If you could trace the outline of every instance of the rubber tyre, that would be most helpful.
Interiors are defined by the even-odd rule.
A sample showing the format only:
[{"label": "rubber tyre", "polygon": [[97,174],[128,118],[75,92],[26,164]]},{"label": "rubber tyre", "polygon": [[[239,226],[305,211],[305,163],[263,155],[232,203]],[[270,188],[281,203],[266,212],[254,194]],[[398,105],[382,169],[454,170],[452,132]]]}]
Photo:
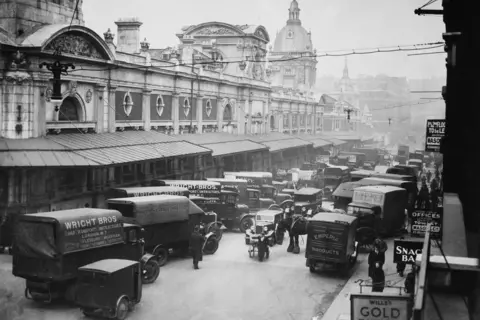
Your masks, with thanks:
[{"label": "rubber tyre", "polygon": [[167,263],[168,259],[169,253],[167,249],[163,247],[157,247],[152,254],[157,257],[157,262],[160,267],[164,266]]},{"label": "rubber tyre", "polygon": [[217,251],[219,246],[219,241],[215,238],[217,237],[210,237],[207,241],[204,247],[203,253],[207,255],[213,255]]},{"label": "rubber tyre", "polygon": [[310,265],[309,268],[310,273],[315,273],[316,272],[315,267],[314,265]]},{"label": "rubber tyre", "polygon": [[88,308],[90,309],[82,309],[82,313],[87,317],[95,317],[95,311],[96,310],[92,309]]},{"label": "rubber tyre", "polygon": [[251,217],[244,217],[240,222],[239,228],[242,233],[245,233],[254,223],[253,218]]},{"label": "rubber tyre", "polygon": [[160,273],[160,267],[157,261],[152,258],[153,259],[151,259],[147,261],[142,269],[142,283],[145,284],[150,284],[156,281]]},{"label": "rubber tyre", "polygon": [[129,311],[129,303],[126,298],[122,298],[119,302],[116,309],[116,315],[115,319],[120,320],[124,320],[127,318]]}]

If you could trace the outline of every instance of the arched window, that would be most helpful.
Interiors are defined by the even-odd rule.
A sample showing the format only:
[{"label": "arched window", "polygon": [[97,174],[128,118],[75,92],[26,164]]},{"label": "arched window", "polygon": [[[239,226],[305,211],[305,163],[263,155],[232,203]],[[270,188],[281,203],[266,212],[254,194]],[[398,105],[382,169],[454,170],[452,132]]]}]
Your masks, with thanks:
[{"label": "arched window", "polygon": [[231,121],[232,119],[232,112],[230,104],[227,104],[224,109],[223,116],[223,120]]},{"label": "arched window", "polygon": [[63,101],[60,107],[58,117],[58,121],[76,121],[76,122],[80,121],[81,117],[81,107],[79,102],[76,98],[72,97],[68,97],[63,100]]},{"label": "arched window", "polygon": [[275,129],[276,127],[275,118],[272,114],[270,117],[270,127],[271,129]]}]

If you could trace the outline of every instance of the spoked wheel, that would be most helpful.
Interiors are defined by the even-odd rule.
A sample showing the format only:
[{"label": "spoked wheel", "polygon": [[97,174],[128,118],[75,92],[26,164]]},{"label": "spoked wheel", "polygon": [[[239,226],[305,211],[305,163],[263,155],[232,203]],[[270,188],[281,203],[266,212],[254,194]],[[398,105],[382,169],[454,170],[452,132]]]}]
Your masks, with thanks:
[{"label": "spoked wheel", "polygon": [[160,267],[157,261],[151,259],[147,261],[143,267],[142,274],[142,283],[145,284],[150,284],[154,282],[155,282],[159,275],[160,271]]},{"label": "spoked wheel", "polygon": [[245,217],[241,220],[239,228],[242,233],[245,233],[254,223],[253,219],[250,217]]},{"label": "spoked wheel", "polygon": [[157,262],[160,267],[164,266],[167,263],[169,254],[167,249],[163,247],[158,247],[153,251],[153,255],[157,257]]},{"label": "spoked wheel", "polygon": [[126,319],[127,316],[129,311],[129,304],[126,298],[122,298],[119,302],[116,309],[116,319],[118,320],[122,320]]}]

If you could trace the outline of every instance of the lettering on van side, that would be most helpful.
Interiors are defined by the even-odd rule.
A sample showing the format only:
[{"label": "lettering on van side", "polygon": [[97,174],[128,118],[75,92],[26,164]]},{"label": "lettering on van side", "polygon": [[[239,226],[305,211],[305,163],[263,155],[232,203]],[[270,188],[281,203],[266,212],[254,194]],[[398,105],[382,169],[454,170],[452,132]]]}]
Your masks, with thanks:
[{"label": "lettering on van side", "polygon": [[334,249],[320,248],[313,247],[310,249],[314,252],[323,254],[328,255],[334,255],[339,256],[340,254],[340,252],[339,251]]},{"label": "lettering on van side", "polygon": [[88,219],[76,220],[78,221],[65,222],[64,225],[66,230],[80,229],[97,226],[99,225],[112,224],[117,222],[117,217],[115,216],[108,216],[106,217],[92,218]]}]

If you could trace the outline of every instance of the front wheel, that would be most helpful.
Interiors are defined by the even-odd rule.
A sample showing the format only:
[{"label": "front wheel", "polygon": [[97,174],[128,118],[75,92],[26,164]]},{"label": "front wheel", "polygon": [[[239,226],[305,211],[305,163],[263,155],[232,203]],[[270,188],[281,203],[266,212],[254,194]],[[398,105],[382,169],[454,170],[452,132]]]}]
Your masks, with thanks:
[{"label": "front wheel", "polygon": [[242,233],[245,233],[254,223],[252,217],[248,217],[245,217],[241,220],[239,228]]},{"label": "front wheel", "polygon": [[220,241],[221,240],[223,235],[223,231],[218,223],[214,222],[213,222],[209,224],[207,228],[207,233],[214,233],[218,241]]},{"label": "front wheel", "polygon": [[315,273],[316,269],[315,271],[315,265],[310,265],[309,268],[310,273]]},{"label": "front wheel", "polygon": [[216,254],[214,253],[218,250],[219,244],[217,239],[215,239],[217,238],[213,236],[209,238],[206,241],[203,251],[206,254]]},{"label": "front wheel", "polygon": [[116,309],[116,319],[119,320],[125,320],[128,314],[129,310],[129,304],[126,298],[122,298],[119,302]]},{"label": "front wheel", "polygon": [[154,282],[155,282],[158,277],[160,272],[160,268],[159,263],[152,258],[152,259],[148,260],[143,267],[142,274],[142,283],[145,284],[150,284]]}]

